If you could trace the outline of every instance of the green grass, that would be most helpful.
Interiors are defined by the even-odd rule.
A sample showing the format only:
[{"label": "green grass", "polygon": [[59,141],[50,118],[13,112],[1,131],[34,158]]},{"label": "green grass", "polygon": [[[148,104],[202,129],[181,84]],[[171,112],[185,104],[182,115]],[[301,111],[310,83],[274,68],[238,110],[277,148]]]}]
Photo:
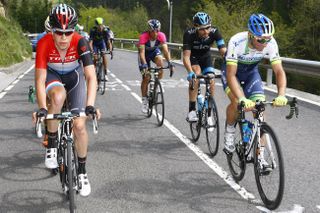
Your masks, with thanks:
[{"label": "green grass", "polygon": [[32,52],[31,46],[28,39],[24,36],[20,26],[15,22],[11,20],[8,20],[0,16],[0,67],[5,67],[22,61],[26,58],[30,57]]}]

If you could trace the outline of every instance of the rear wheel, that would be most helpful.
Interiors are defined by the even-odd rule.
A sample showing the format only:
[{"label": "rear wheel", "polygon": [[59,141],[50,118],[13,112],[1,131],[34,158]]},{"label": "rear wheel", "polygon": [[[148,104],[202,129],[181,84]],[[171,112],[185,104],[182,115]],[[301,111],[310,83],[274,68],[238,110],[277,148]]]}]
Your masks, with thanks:
[{"label": "rear wheel", "polygon": [[[206,136],[208,148],[211,157],[213,157],[217,154],[219,146],[219,139],[220,135],[219,126],[219,121],[217,108],[216,103],[213,97],[210,97],[209,100],[209,110],[211,107],[211,113],[210,117],[212,118],[209,118],[209,112],[207,112],[205,117],[206,119]],[[211,119],[211,121],[208,120]]]},{"label": "rear wheel", "polygon": [[245,153],[245,149],[243,141],[242,143],[241,131],[241,127],[238,122],[237,125],[240,127],[236,128],[235,137],[235,142],[234,140],[235,146],[235,151],[232,153],[227,153],[227,160],[230,172],[231,172],[231,174],[236,181],[240,181],[243,179],[245,172],[246,168]]},{"label": "rear wheel", "polygon": [[156,115],[158,123],[158,126],[162,126],[163,124],[165,114],[165,110],[164,101],[163,92],[161,84],[158,79],[157,81],[156,79],[155,83],[154,94],[154,102]]},{"label": "rear wheel", "polygon": [[[254,169],[257,186],[260,196],[263,202],[268,209],[273,210],[277,208],[280,204],[282,200],[284,189],[284,168],[281,149],[279,142],[272,128],[265,123],[262,123],[260,130],[260,142],[256,141],[254,148],[256,151],[254,157]],[[268,165],[264,166],[261,162],[261,157],[266,161]],[[264,146],[263,156],[260,152],[260,147]]]},{"label": "rear wheel", "polygon": [[104,68],[101,62],[99,62],[98,71],[98,89],[101,95],[103,95],[105,93],[106,83],[106,73]]},{"label": "rear wheel", "polygon": [[154,103],[154,81],[152,80],[151,79],[148,83],[148,87],[147,85],[148,91],[147,89],[148,93],[147,95],[148,103],[148,108],[147,117],[151,117]]},{"label": "rear wheel", "polygon": [[195,143],[197,142],[200,136],[201,131],[202,117],[203,112],[201,111],[202,112],[197,111],[198,121],[196,122],[190,122],[190,129],[193,141]]}]

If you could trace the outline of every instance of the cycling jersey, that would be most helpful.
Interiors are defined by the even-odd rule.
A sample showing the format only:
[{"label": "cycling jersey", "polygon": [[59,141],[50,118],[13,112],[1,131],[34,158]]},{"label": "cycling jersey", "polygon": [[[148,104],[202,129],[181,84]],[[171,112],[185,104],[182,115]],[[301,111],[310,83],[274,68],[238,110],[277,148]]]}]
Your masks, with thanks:
[{"label": "cycling jersey", "polygon": [[225,43],[222,37],[222,36],[217,28],[212,27],[208,37],[206,38],[201,38],[198,36],[196,28],[191,28],[185,31],[183,39],[183,50],[191,50],[191,56],[196,56],[194,57],[202,56],[210,51],[210,47],[212,46],[215,41],[219,49],[225,47]]},{"label": "cycling jersey", "polygon": [[83,69],[80,63],[82,62],[83,66],[85,67],[93,64],[90,48],[87,41],[81,36],[77,33],[74,33],[72,38],[68,49],[64,59],[61,58],[59,53],[55,46],[52,33],[46,35],[38,42],[36,58],[36,69],[47,69],[46,88],[46,93],[55,86],[61,86],[66,88],[67,94],[68,105],[69,109],[75,112],[84,112],[85,108],[86,100],[86,89],[84,76]]},{"label": "cycling jersey", "polygon": [[110,35],[107,28],[105,26],[101,32],[98,28],[98,27],[94,26],[96,27],[93,27],[90,31],[90,40],[92,40],[94,44],[98,42],[98,43],[106,39],[110,39]]},{"label": "cycling jersey", "polygon": [[273,37],[271,40],[263,50],[259,51],[255,49],[248,48],[248,32],[242,32],[233,36],[230,40],[228,44],[228,49],[226,55],[226,60],[227,64],[231,64],[238,65],[237,72],[248,72],[254,69],[263,58],[263,57],[268,56],[270,60],[271,64],[280,63],[281,61],[279,54],[278,47],[276,40]]},{"label": "cycling jersey", "polygon": [[161,45],[166,43],[166,37],[164,33],[162,32],[158,32],[157,37],[155,40],[151,40],[150,36],[148,31],[146,31],[141,34],[139,38],[139,42],[138,45],[140,46],[144,46],[145,48],[146,54],[148,53],[146,52],[151,52],[155,50],[161,46]]},{"label": "cycling jersey", "polygon": [[224,88],[227,93],[230,91],[227,84],[226,75],[226,65],[237,65],[237,71],[236,76],[240,83],[244,91],[246,97],[251,97],[258,94],[264,94],[263,86],[261,78],[258,69],[258,63],[266,56],[268,56],[271,64],[281,63],[281,61],[278,50],[278,46],[276,40],[273,38],[262,51],[257,51],[259,50],[249,48],[248,43],[249,41],[248,32],[242,32],[233,36],[230,40],[228,44],[228,49],[226,55],[226,63],[223,64],[222,69],[222,83]]}]

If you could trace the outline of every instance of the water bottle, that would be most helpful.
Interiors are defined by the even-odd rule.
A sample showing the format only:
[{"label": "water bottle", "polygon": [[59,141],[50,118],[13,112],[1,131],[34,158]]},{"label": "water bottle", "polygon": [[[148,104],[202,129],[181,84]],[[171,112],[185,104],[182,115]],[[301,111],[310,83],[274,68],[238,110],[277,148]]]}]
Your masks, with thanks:
[{"label": "water bottle", "polygon": [[201,111],[203,106],[204,100],[204,98],[202,94],[199,94],[197,97],[198,107],[198,111]]},{"label": "water bottle", "polygon": [[244,143],[248,143],[250,140],[251,134],[251,130],[249,126],[248,121],[246,121],[242,124],[243,140]]}]

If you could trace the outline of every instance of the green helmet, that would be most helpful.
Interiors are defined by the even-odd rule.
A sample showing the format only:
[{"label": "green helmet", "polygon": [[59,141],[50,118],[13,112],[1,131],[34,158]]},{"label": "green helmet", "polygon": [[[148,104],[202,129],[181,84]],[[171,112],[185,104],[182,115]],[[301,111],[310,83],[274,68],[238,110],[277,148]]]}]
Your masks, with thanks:
[{"label": "green helmet", "polygon": [[97,17],[95,20],[95,24],[97,25],[101,25],[104,24],[104,19],[100,17]]}]

